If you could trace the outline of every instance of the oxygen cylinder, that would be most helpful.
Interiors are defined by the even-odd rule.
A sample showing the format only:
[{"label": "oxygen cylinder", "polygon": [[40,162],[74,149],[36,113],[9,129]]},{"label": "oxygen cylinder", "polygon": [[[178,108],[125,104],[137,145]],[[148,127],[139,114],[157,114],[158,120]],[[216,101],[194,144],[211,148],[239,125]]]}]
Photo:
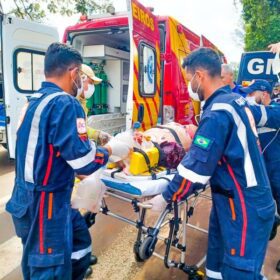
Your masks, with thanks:
[{"label": "oxygen cylinder", "polygon": [[[102,83],[99,83],[101,84],[95,85],[95,91],[93,95],[93,105],[92,109],[93,115],[97,115],[102,113],[101,104],[101,86]],[[100,73],[96,73],[96,75],[98,78],[102,78],[101,77]]]},{"label": "oxygen cylinder", "polygon": [[102,114],[106,114],[108,111],[107,97],[108,87],[108,80],[107,76],[103,70],[100,74],[100,78],[102,79],[100,95],[100,101]]},{"label": "oxygen cylinder", "polygon": [[[96,94],[97,90],[96,88],[94,93],[90,98],[86,99],[86,106],[88,110],[88,116],[92,115],[94,114],[93,110],[94,104],[94,95]],[[96,71],[96,66],[95,66],[91,64],[86,64],[91,67],[94,72]]]},{"label": "oxygen cylinder", "polygon": [[92,96],[88,99],[86,99],[86,106],[88,110],[88,115],[92,115],[93,100],[93,96]]}]

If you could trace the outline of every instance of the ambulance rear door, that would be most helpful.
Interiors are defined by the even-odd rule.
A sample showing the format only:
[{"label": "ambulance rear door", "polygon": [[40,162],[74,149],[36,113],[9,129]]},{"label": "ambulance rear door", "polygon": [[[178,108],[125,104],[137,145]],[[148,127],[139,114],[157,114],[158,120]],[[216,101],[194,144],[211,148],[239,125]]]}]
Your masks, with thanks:
[{"label": "ambulance rear door", "polygon": [[158,123],[160,100],[160,38],[157,20],[150,10],[137,1],[135,0],[127,0],[130,35],[130,48],[131,52],[130,63],[130,74],[127,104],[127,110],[128,114],[127,119],[127,128],[137,121],[140,121],[142,130],[146,130],[154,126]]},{"label": "ambulance rear door", "polygon": [[59,37],[56,28],[50,27],[37,23],[27,21],[5,15],[2,22],[2,47],[3,69],[4,93],[4,98],[6,118],[6,127],[7,141],[10,158],[15,158],[15,147],[17,127],[20,113],[29,96],[30,96],[39,89],[44,78],[44,58],[46,49],[52,42],[59,41]]}]

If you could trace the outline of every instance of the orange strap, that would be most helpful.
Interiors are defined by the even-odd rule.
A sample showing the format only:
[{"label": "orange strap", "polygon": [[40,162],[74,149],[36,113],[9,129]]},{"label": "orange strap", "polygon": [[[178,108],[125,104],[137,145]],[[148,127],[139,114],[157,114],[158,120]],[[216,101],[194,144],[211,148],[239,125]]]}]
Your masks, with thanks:
[{"label": "orange strap", "polygon": [[236,220],[236,216],[234,202],[232,198],[229,198],[229,202],[231,210],[232,216],[232,220],[236,221],[234,220]]},{"label": "orange strap", "polygon": [[52,214],[53,210],[52,212],[53,206],[53,193],[49,193],[48,202],[48,218],[49,220],[52,219]]}]

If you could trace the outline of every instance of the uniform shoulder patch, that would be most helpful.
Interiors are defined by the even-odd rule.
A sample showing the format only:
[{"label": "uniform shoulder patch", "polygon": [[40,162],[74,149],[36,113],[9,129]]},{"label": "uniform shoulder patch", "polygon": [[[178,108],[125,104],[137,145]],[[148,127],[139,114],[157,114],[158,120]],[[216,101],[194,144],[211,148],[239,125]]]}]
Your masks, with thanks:
[{"label": "uniform shoulder patch", "polygon": [[237,104],[241,107],[245,106],[246,102],[246,101],[242,96],[240,97],[239,98],[234,100]]},{"label": "uniform shoulder patch", "polygon": [[213,142],[211,139],[205,137],[200,135],[196,135],[193,142],[195,145],[203,149],[208,150]]},{"label": "uniform shoulder patch", "polygon": [[85,119],[81,118],[77,118],[77,128],[78,134],[86,134],[87,130],[86,132],[86,126]]}]

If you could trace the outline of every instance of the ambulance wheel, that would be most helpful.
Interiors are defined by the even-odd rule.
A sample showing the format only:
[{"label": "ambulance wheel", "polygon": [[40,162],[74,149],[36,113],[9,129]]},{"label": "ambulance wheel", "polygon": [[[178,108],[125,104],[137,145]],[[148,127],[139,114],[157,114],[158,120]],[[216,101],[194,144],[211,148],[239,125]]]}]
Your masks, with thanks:
[{"label": "ambulance wheel", "polygon": [[139,254],[139,248],[141,244],[139,241],[136,241],[134,245],[134,250],[133,248],[134,253],[134,257],[136,262],[144,262],[143,258],[142,260]]},{"label": "ambulance wheel", "polygon": [[147,236],[143,241],[139,248],[139,255],[142,260],[146,260],[153,255],[154,247],[152,243],[154,242],[154,238],[151,236]]}]

